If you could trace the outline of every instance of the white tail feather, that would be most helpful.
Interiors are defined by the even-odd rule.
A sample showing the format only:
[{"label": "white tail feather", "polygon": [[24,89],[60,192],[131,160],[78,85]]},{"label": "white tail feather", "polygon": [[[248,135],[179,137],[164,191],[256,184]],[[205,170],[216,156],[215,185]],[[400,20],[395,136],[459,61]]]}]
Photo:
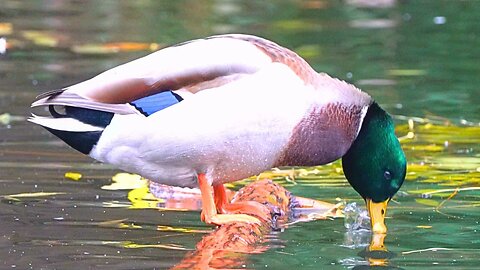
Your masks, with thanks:
[{"label": "white tail feather", "polygon": [[51,129],[64,131],[77,132],[86,132],[99,131],[103,131],[104,128],[87,124],[84,123],[73,118],[55,118],[38,116],[33,114],[31,115],[33,116],[27,119],[28,121]]}]

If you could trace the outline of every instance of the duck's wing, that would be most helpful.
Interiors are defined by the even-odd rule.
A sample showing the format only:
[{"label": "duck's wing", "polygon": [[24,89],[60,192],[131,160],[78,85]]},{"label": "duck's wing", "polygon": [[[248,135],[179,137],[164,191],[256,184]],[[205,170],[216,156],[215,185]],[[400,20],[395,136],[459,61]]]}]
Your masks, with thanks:
[{"label": "duck's wing", "polygon": [[180,95],[192,93],[221,86],[244,76],[255,73],[273,62],[280,62],[290,67],[293,71],[307,79],[313,71],[305,61],[293,52],[270,41],[254,36],[236,34],[216,36],[190,41],[166,48],[141,58],[108,70],[91,79],[60,90],[51,91],[39,96],[32,106],[59,105],[76,106],[125,114],[132,112],[127,103],[165,91],[178,90]]}]

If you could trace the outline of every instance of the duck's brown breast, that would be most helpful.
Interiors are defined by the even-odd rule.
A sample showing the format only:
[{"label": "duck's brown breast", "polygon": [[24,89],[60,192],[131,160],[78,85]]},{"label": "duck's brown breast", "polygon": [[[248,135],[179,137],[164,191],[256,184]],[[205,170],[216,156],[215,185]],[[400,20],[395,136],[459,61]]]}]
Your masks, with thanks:
[{"label": "duck's brown breast", "polygon": [[335,160],[343,156],[348,150],[355,139],[363,116],[363,107],[354,105],[348,106],[336,103],[326,105],[321,108],[315,107],[310,110],[294,129],[287,145],[280,155],[276,162],[276,166],[310,166],[326,164]]}]

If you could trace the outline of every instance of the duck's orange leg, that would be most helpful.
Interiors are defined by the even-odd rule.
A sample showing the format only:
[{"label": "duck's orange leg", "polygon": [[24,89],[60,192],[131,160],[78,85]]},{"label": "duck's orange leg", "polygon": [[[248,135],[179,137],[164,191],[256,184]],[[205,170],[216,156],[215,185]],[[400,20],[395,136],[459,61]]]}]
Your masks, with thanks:
[{"label": "duck's orange leg", "polygon": [[[198,182],[202,197],[202,211],[201,216],[202,220],[208,224],[221,225],[226,224],[232,222],[237,222],[256,223],[260,224],[260,220],[252,216],[244,214],[219,214],[217,211],[216,201],[214,198],[214,188],[208,182],[204,174],[198,174]],[[223,202],[224,198],[219,198],[218,200]],[[225,195],[225,201],[227,200]]]},{"label": "duck's orange leg", "polygon": [[226,190],[223,184],[213,185],[214,194],[214,198],[217,211],[222,214],[233,214],[240,213],[249,215],[253,215],[262,217],[262,219],[267,219],[267,215],[269,215],[269,213],[265,207],[261,204],[257,202],[253,201],[231,202],[231,194],[228,194],[228,190]]},{"label": "duck's orange leg", "polygon": [[225,206],[229,203],[231,199],[227,194],[227,192],[223,184],[219,184],[217,185],[213,185],[213,193],[216,209],[219,213],[225,214],[226,212]]}]

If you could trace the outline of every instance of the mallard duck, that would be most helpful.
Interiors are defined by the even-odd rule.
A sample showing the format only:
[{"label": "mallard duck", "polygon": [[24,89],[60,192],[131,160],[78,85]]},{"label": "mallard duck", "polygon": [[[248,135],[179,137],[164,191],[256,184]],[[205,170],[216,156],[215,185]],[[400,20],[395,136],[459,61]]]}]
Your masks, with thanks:
[{"label": "mallard duck", "polygon": [[348,83],[313,70],[306,61],[292,51],[266,39],[250,35],[230,34],[214,36],[186,42],[160,50],[144,57],[108,70],[93,78],[65,88],[42,93],[32,104],[33,108],[44,107],[45,115],[33,114],[29,121],[41,125],[75,149],[99,161],[111,164],[126,171],[139,174],[153,181],[168,185],[201,188],[203,208],[201,217],[206,223],[220,225],[231,221],[258,222],[252,215],[238,213],[254,213],[259,210],[254,203],[237,203],[228,201],[223,184],[249,177],[274,167],[322,165],[341,158],[345,175],[352,187],[365,199],[372,221],[373,232],[386,233],[385,218],[387,203],[403,184],[406,171],[406,158],[395,135],[392,119],[369,95]]}]

